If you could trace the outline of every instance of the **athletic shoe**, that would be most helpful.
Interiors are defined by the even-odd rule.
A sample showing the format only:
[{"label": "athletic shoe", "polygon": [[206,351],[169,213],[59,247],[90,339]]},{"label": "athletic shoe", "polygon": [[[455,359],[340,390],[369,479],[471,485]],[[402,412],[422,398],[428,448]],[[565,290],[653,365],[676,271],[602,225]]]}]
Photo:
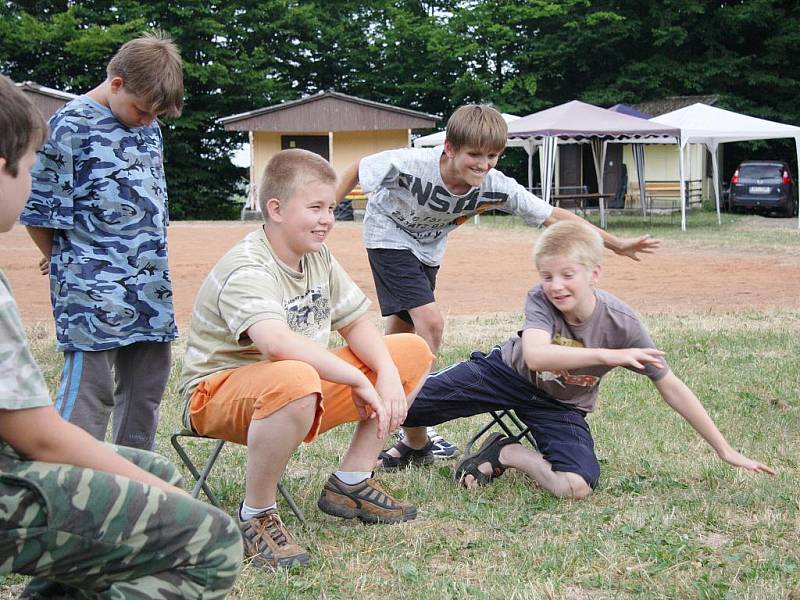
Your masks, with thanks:
[{"label": "athletic shoe", "polygon": [[395,499],[388,494],[374,478],[369,478],[359,483],[350,485],[343,482],[333,473],[328,479],[318,501],[318,507],[324,512],[330,515],[348,519],[356,518],[366,523],[395,523],[413,520],[417,514],[417,508],[409,503]]},{"label": "athletic shoe", "polygon": [[[435,460],[445,460],[454,458],[460,455],[461,451],[457,446],[443,437],[432,427],[426,427],[429,440],[433,443],[432,453]],[[401,427],[396,435],[401,442],[404,438],[404,431]]]},{"label": "athletic shoe", "polygon": [[237,518],[244,541],[245,559],[251,559],[252,566],[269,571],[274,571],[279,568],[292,566],[296,564],[304,565],[310,562],[310,556],[302,547],[295,543],[279,516],[276,509],[264,512],[246,521]]}]

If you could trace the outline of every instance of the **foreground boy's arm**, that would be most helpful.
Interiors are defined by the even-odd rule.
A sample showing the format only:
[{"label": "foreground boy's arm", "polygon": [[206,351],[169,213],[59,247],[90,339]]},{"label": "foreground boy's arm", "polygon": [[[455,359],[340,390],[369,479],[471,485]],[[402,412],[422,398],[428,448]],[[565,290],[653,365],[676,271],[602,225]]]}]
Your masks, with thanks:
[{"label": "foreground boy's arm", "polygon": [[674,373],[670,372],[664,377],[654,383],[664,401],[687,421],[716,452],[722,460],[734,466],[754,472],[767,473],[773,475],[777,472],[768,466],[748,458],[732,448],[713,422],[693,392]]},{"label": "foreground boy's arm", "polygon": [[647,254],[653,253],[660,245],[660,240],[653,238],[648,234],[635,238],[619,238],[600,228],[596,227],[578,215],[572,212],[558,207],[554,207],[550,217],[544,223],[545,227],[551,225],[559,221],[568,220],[574,220],[586,224],[593,228],[599,233],[603,240],[604,246],[621,256],[625,256],[639,262],[638,253]]},{"label": "foreground boy's arm", "polygon": [[[272,361],[285,360],[299,360],[311,365],[319,374],[322,379],[350,386],[353,391],[353,398],[362,420],[367,418],[366,405],[370,406],[373,411],[371,418],[378,419],[378,437],[389,435],[391,422],[399,424],[405,416],[405,396],[401,386],[400,391],[403,395],[403,404],[402,415],[395,414],[397,404],[385,383],[381,385],[381,389],[385,387],[391,398],[383,398],[365,375],[358,369],[342,360],[326,349],[290,329],[285,322],[277,320],[264,320],[256,323],[247,330],[247,334],[265,358]],[[369,336],[365,336],[359,321],[368,318],[364,315],[340,331],[351,346],[354,340],[356,345],[352,349],[365,363],[379,373],[379,380],[392,377],[382,364],[382,359],[378,359],[374,365],[370,363],[370,359],[375,360],[375,349],[365,350],[362,346],[370,343],[385,348],[384,341],[375,333],[375,340],[369,340]],[[391,364],[399,385],[399,379],[396,375],[396,368]],[[373,327],[367,320],[366,325]]]},{"label": "foreground boy's arm", "polygon": [[52,405],[43,407],[15,410],[0,410],[0,439],[5,441],[20,454],[30,459],[44,462],[64,464],[115,474],[158,488],[166,492],[186,494],[186,492],[139,468],[81,429],[63,420]]},{"label": "foreground boy's arm", "polygon": [[[522,336],[524,357],[527,367],[533,371],[541,371],[582,368],[598,365],[642,369],[648,364],[661,365],[660,357],[666,353],[654,348],[631,348],[617,349],[595,348],[579,348],[553,344],[549,333],[543,330],[526,329]],[[731,465],[755,472],[775,474],[774,470],[768,466],[748,458],[733,449],[715,425],[696,396],[672,371],[654,383],[664,401],[687,421],[716,452],[720,458]]]}]

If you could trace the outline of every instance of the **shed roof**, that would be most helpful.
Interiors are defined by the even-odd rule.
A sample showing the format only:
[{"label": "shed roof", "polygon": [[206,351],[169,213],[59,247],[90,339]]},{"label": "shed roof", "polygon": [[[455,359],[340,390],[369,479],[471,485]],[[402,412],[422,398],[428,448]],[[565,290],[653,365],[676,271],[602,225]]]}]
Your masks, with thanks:
[{"label": "shed roof", "polygon": [[657,100],[652,100],[631,105],[637,110],[655,117],[698,103],[702,103],[707,105],[712,106],[719,101],[719,94],[712,94],[710,95],[673,96]]},{"label": "shed roof", "polygon": [[37,84],[31,81],[24,81],[15,85],[24,91],[30,92],[57,99],[66,101],[70,101],[77,96],[71,93],[62,91]]},{"label": "shed roof", "polygon": [[295,100],[218,119],[227,131],[306,132],[353,131],[399,129],[431,128],[439,118],[434,115],[355,97],[332,91],[327,91]]}]

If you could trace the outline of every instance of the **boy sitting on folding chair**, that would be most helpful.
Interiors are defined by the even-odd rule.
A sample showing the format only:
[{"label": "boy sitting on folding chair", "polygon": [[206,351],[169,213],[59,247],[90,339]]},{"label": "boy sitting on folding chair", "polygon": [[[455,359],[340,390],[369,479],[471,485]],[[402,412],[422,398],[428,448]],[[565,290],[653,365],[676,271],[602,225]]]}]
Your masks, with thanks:
[{"label": "boy sitting on folding chair", "polygon": [[[559,497],[585,498],[598,483],[600,470],[586,416],[595,409],[600,379],[615,367],[625,367],[651,378],[661,397],[701,435],[725,462],[750,471],[773,474],[772,468],[743,456],[729,445],[691,390],[671,371],[634,311],[611,294],[595,288],[601,272],[602,240],[596,232],[579,222],[557,222],[540,236],[533,255],[541,282],[528,292],[522,330],[503,344],[495,347],[487,354],[474,352],[470,359],[430,375],[408,413],[404,425],[414,428],[492,411],[513,410],[534,437],[539,451],[522,446],[520,436],[509,437],[497,432],[490,435],[476,453],[467,455],[455,469],[456,480],[470,488],[487,484],[509,468],[520,469],[542,487]],[[408,447],[421,449],[426,441],[423,432],[418,438],[406,437]]]},{"label": "boy sitting on folding chair", "polygon": [[[392,431],[400,425],[434,358],[422,338],[409,333],[382,337],[367,315],[369,301],[323,244],[334,223],[337,177],[329,163],[317,154],[294,148],[277,153],[267,164],[258,191],[264,222],[220,259],[200,288],[194,307],[184,360],[181,391],[185,404],[184,423],[200,435],[247,445],[245,496],[238,513],[247,555],[255,566],[268,570],[309,562],[307,551],[294,542],[277,514],[276,489],[289,459],[302,441],[311,442],[317,435],[348,421],[358,423],[339,470],[329,476],[317,503],[326,514],[369,522],[395,523],[414,519],[417,511],[412,504],[391,497],[372,476],[373,460]],[[349,346],[328,351],[330,331],[338,331]]]}]

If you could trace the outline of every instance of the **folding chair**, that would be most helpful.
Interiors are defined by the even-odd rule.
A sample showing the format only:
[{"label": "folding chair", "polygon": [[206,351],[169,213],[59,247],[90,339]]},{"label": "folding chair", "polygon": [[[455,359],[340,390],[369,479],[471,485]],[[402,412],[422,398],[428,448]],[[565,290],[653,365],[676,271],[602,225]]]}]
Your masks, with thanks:
[{"label": "folding chair", "polygon": [[[189,429],[181,429],[172,434],[171,443],[183,463],[193,476],[196,482],[191,492],[192,498],[197,498],[202,490],[212,505],[219,508],[221,505],[209,486],[207,481],[226,441],[200,435]],[[215,445],[205,464],[200,472],[193,462],[180,442],[180,438],[190,438],[214,441]],[[277,486],[279,491],[294,514],[302,524],[307,525],[302,511],[295,502],[291,494],[280,481]]]},{"label": "folding chair", "polygon": [[504,431],[509,437],[515,438],[519,441],[524,438],[528,440],[533,447],[536,448],[536,443],[530,428],[523,423],[510,409],[499,411],[490,411],[491,419],[488,423],[483,426],[467,441],[464,447],[464,455],[472,454],[472,448],[480,438],[494,427],[498,427]]}]

